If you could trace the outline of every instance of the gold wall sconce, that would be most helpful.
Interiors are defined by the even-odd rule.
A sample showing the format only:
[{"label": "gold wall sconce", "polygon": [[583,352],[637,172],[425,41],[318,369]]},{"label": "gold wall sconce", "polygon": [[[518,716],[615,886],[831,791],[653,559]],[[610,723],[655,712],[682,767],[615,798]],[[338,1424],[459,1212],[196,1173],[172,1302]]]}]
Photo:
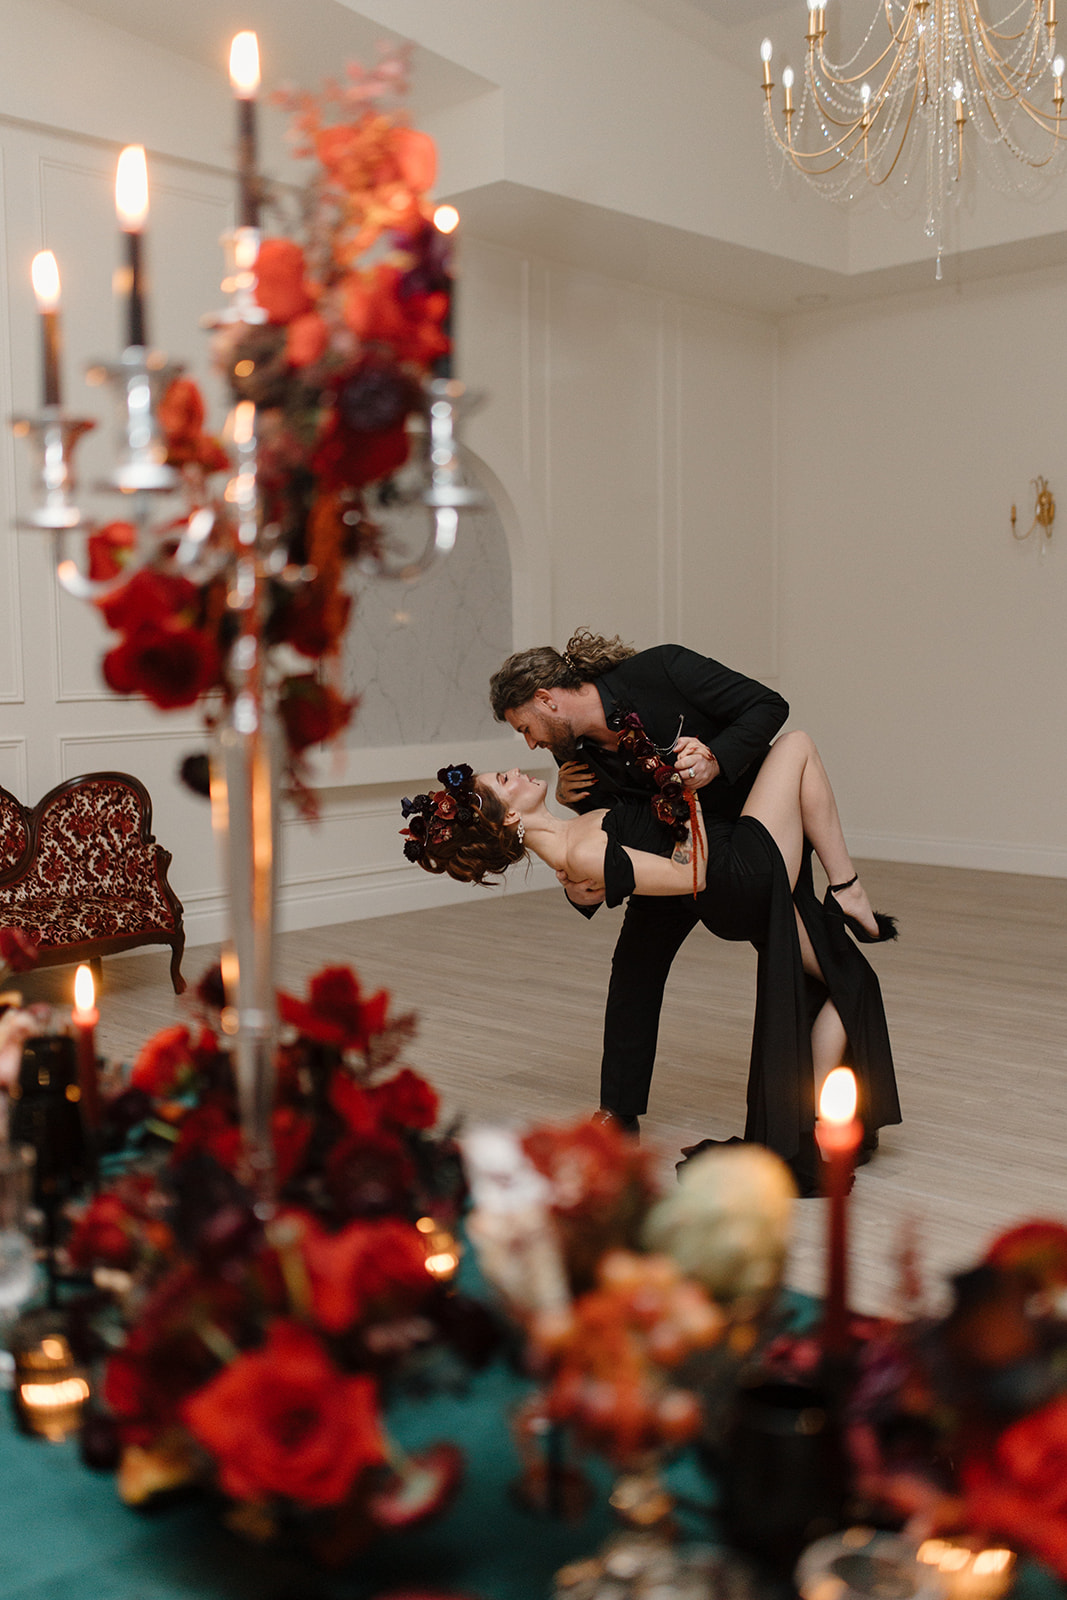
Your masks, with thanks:
[{"label": "gold wall sconce", "polygon": [[1035,494],[1034,519],[1025,533],[1017,532],[1017,518],[1016,507],[1013,503],[1011,510],[1011,521],[1013,537],[1020,542],[1027,539],[1039,525],[1044,535],[1041,545],[1042,551],[1047,550],[1051,538],[1055,512],[1055,502],[1047,481],[1042,475],[1031,481]]}]

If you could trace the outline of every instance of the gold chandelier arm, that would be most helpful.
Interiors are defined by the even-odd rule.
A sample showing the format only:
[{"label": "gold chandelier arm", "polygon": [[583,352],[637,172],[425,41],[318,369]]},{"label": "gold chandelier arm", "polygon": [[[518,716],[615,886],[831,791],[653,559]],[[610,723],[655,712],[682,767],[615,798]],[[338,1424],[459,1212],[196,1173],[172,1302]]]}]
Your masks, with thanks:
[{"label": "gold chandelier arm", "polygon": [[827,61],[821,41],[819,47],[819,63],[821,69],[835,86],[846,87],[861,82],[875,72],[890,55],[896,52],[892,68],[885,81],[890,82],[895,72],[900,70],[900,55],[914,26],[914,6],[912,3],[898,29],[893,30],[890,18],[891,37],[885,48],[859,72],[852,76],[840,74],[837,64]]},{"label": "gold chandelier arm", "polygon": [[[1020,109],[1039,127],[1058,141],[1065,137],[1059,113],[1044,113],[1020,92],[1013,90],[1011,77],[997,55],[989,56],[1008,92],[1002,95],[996,93],[978,59],[969,34],[967,44],[982,101],[997,132],[1024,164],[1034,170],[1040,170],[1055,158],[1056,144],[1042,160],[1028,155],[1011,144],[1007,129],[1000,123],[999,102],[1006,101]],[[965,10],[962,14],[965,31],[972,18]],[[982,27],[980,15],[977,24]]]}]

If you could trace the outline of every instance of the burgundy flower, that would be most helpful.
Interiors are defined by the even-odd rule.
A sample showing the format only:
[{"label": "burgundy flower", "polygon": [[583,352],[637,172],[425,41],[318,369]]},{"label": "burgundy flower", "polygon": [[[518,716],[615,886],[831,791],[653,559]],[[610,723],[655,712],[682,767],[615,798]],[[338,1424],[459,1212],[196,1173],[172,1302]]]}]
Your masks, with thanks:
[{"label": "burgundy flower", "polygon": [[120,694],[140,693],[163,710],[192,705],[221,679],[221,658],[215,636],[201,629],[177,626],[161,627],[148,623],[138,627],[103,658],[103,674],[108,687]]},{"label": "burgundy flower", "polygon": [[145,1043],[133,1065],[130,1080],[132,1085],[157,1096],[165,1096],[176,1091],[183,1070],[188,1071],[191,1066],[191,1036],[188,1027],[175,1025],[160,1031]]},{"label": "burgundy flower", "polygon": [[410,447],[409,439],[403,420],[386,429],[375,430],[357,429],[348,425],[339,411],[335,411],[329,420],[311,459],[311,469],[323,489],[360,488],[392,475],[407,461]]},{"label": "burgundy flower", "polygon": [[356,703],[345,699],[330,686],[322,683],[312,674],[289,677],[283,681],[279,698],[279,712],[290,748],[295,752],[315,744],[329,741],[348,724]]},{"label": "burgundy flower", "polygon": [[435,1125],[439,1111],[439,1096],[426,1080],[408,1068],[403,1068],[396,1076],[370,1089],[368,1093],[382,1121],[401,1127],[428,1129]]},{"label": "burgundy flower", "polygon": [[296,1027],[307,1037],[339,1048],[365,1051],[371,1035],[381,1031],[385,1025],[389,996],[384,989],[364,1000],[356,975],[348,967],[325,968],[310,981],[308,1002],[303,1002],[283,993],[279,993],[279,1009],[282,1019]]},{"label": "burgundy flower", "polygon": [[276,1321],[263,1348],[243,1354],[185,1402],[182,1413],[185,1424],[216,1461],[222,1489],[236,1499],[256,1501],[281,1494],[315,1506],[342,1502],[366,1467],[381,1463],[384,1457],[374,1381],[365,1375],[350,1376],[335,1366],[313,1333],[296,1323]]}]

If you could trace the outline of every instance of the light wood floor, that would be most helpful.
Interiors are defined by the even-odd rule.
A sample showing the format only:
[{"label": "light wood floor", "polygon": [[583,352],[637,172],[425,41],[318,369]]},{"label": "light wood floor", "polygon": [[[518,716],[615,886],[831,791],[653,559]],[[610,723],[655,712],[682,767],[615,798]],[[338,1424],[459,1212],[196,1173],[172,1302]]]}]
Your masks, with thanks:
[{"label": "light wood floor", "polygon": [[[967,1265],[996,1230],[1017,1219],[1067,1215],[1067,881],[882,863],[862,868],[873,904],[900,917],[901,940],[870,952],[884,987],[905,1122],[883,1134],[879,1155],[858,1174],[852,1202],[854,1303],[863,1310],[892,1310],[895,1250],[905,1225],[914,1222],[933,1294],[947,1273]],[[566,1119],[589,1112],[597,1103],[602,1006],[619,914],[602,910],[589,924],[568,909],[555,891],[506,896],[474,890],[462,905],[285,935],[280,939],[279,986],[302,991],[309,976],[326,964],[352,963],[367,987],[388,986],[399,1010],[417,1010],[421,1027],[407,1059],[432,1078],[449,1105],[471,1119]],[[724,944],[698,928],[687,942],[672,972],[645,1139],[663,1153],[666,1182],[680,1146],[696,1137],[741,1132],[756,958],[748,947]],[[168,951],[107,961],[99,1038],[106,1054],[129,1061],[146,1035],[182,1014],[167,981]],[[824,1202],[797,1202],[790,1281],[812,1291],[821,1287]],[[68,995],[72,983],[69,968],[24,979],[26,998]],[[192,982],[215,954],[205,947],[187,953],[185,972]]]}]

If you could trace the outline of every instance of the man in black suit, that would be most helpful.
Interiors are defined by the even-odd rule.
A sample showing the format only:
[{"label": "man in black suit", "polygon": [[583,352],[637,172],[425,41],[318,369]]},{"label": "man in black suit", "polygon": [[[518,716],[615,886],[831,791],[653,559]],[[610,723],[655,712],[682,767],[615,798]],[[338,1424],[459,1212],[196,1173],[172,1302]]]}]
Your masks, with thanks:
[{"label": "man in black suit", "polygon": [[[687,789],[697,792],[706,818],[734,820],[740,813],[770,742],[787,718],[789,706],[776,692],[680,645],[666,645],[636,653],[616,639],[608,641],[583,631],[574,636],[562,654],[547,646],[512,655],[493,677],[490,693],[494,714],[524,736],[530,749],[548,748],[561,768],[556,799],[581,812],[611,806],[623,800],[649,801],[649,787],[617,754],[617,731],[626,712],[636,711],[647,734],[662,753],[673,752]],[[700,906],[690,896],[646,897],[630,897],[613,957],[605,1017],[600,1106],[634,1132],[647,1107],[665,983],[675,955],[700,918]],[[560,877],[570,902],[591,916],[604,892]]]}]

